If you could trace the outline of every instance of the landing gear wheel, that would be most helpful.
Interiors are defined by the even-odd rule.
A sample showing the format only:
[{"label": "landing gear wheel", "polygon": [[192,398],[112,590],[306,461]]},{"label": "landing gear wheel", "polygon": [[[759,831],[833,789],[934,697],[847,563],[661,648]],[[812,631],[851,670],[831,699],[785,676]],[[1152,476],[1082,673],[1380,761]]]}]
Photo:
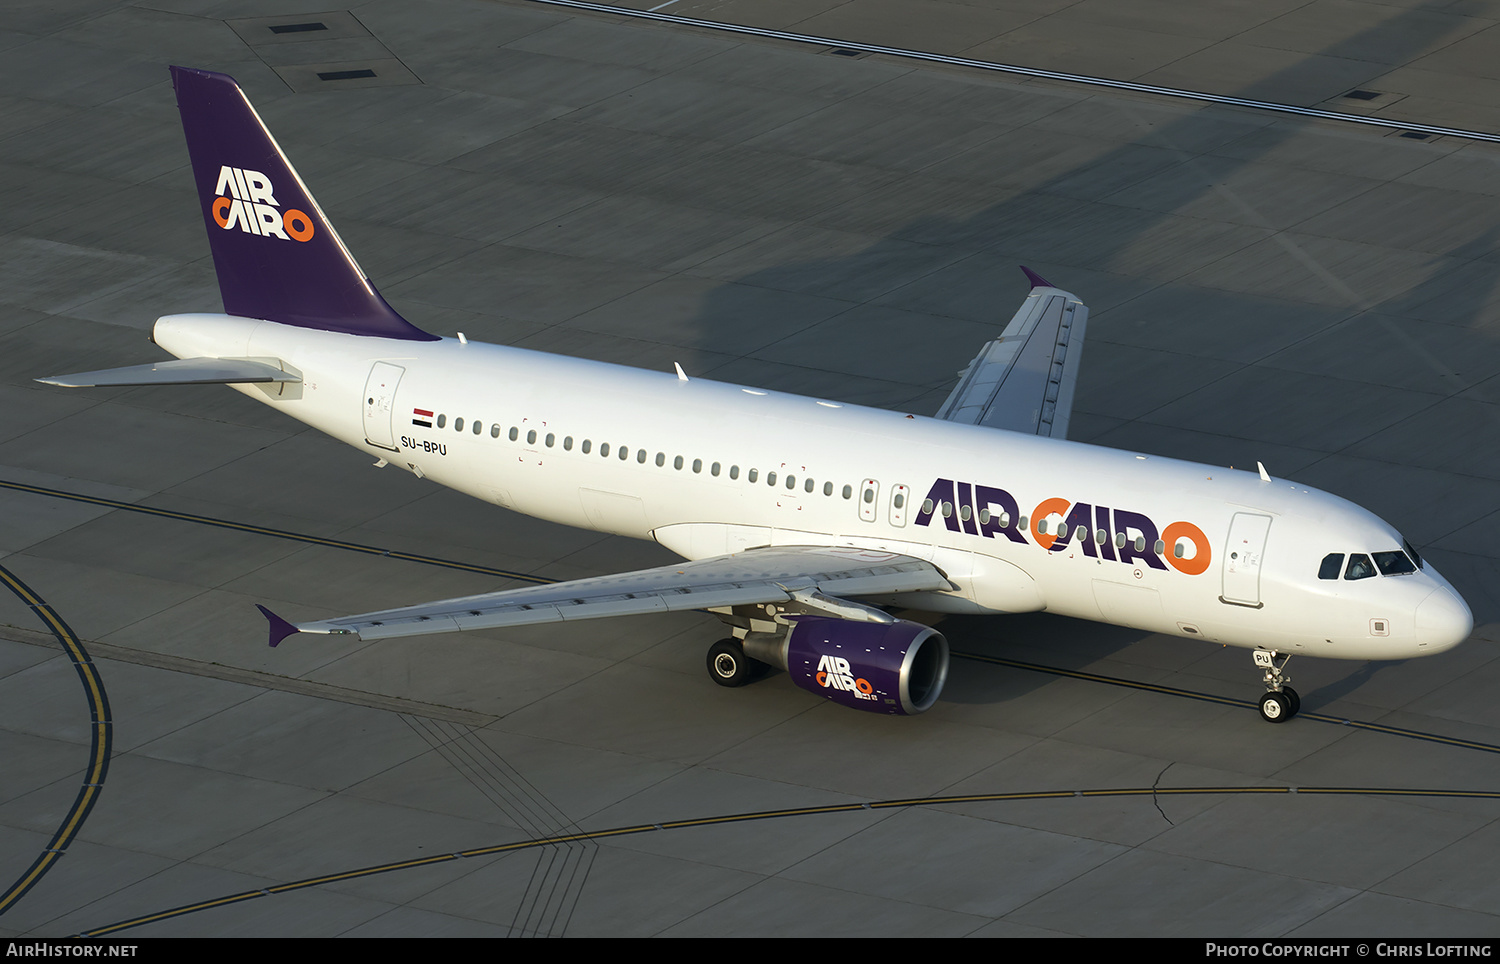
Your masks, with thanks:
[{"label": "landing gear wheel", "polygon": [[753,675],[752,660],[745,656],[742,645],[738,640],[731,637],[718,641],[709,648],[707,656],[707,667],[710,675],[717,684],[727,687],[740,687],[750,681]]},{"label": "landing gear wheel", "polygon": [[1257,650],[1253,654],[1256,666],[1264,670],[1263,679],[1267,689],[1259,704],[1260,713],[1266,721],[1276,723],[1284,722],[1297,714],[1301,705],[1300,696],[1288,685],[1290,678],[1285,672],[1285,668],[1291,657],[1288,653],[1277,663],[1278,652],[1271,650]]},{"label": "landing gear wheel", "polygon": [[1294,713],[1291,700],[1281,692],[1270,691],[1264,694],[1259,705],[1260,714],[1265,721],[1273,723],[1282,723],[1291,718]]}]

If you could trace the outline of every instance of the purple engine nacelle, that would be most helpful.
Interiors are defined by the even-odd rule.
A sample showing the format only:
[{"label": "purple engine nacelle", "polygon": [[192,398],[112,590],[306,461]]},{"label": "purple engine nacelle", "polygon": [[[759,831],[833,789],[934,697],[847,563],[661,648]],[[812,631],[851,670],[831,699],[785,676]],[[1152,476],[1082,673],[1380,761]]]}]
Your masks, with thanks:
[{"label": "purple engine nacelle", "polygon": [[911,716],[926,711],[936,702],[946,680],[950,650],[944,636],[929,627],[903,620],[885,624],[811,616],[797,618],[787,635],[785,645],[785,668],[797,686],[849,707],[864,711]]}]

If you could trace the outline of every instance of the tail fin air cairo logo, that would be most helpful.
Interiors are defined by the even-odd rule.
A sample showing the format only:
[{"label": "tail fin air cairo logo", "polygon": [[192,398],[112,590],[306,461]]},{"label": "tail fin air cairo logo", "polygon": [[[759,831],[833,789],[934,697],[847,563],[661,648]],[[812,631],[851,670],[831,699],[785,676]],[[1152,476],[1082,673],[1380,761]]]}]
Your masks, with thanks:
[{"label": "tail fin air cairo logo", "polygon": [[216,223],[225,230],[238,226],[241,231],[259,236],[306,242],[314,236],[313,221],[305,212],[295,209],[279,210],[280,206],[273,196],[273,186],[267,176],[257,171],[222,166],[214,192],[216,196],[212,204],[212,214]]}]

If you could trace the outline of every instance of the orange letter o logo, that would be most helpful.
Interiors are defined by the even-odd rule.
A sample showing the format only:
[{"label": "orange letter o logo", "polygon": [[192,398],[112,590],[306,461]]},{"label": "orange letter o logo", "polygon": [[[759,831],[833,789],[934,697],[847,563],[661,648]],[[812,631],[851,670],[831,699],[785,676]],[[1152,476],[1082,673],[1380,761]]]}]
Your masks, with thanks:
[{"label": "orange letter o logo", "polygon": [[[1196,526],[1188,522],[1178,521],[1167,526],[1162,534],[1165,549],[1164,556],[1166,562],[1174,568],[1187,575],[1198,575],[1207,570],[1211,559],[1211,551],[1209,542],[1205,534]],[[1179,558],[1174,555],[1173,548],[1179,538],[1186,538],[1195,545],[1193,558]]]},{"label": "orange letter o logo", "polygon": [[283,216],[283,227],[291,238],[300,242],[305,242],[311,239],[314,233],[313,225],[309,217],[303,212],[297,209],[288,209]]},{"label": "orange letter o logo", "polygon": [[215,221],[221,228],[227,228],[229,224],[227,213],[232,203],[230,199],[225,197],[217,197],[210,208]]}]

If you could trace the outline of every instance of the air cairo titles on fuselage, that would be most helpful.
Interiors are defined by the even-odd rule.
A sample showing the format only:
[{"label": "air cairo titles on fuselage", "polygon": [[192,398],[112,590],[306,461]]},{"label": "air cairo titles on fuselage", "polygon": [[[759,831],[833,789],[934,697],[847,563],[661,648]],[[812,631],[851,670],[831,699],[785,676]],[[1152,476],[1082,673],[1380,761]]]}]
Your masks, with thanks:
[{"label": "air cairo titles on fuselage", "polygon": [[[1055,553],[1075,544],[1088,557],[1128,564],[1138,562],[1160,571],[1170,568],[1187,575],[1199,575],[1208,569],[1212,555],[1209,541],[1202,529],[1190,522],[1176,520],[1160,530],[1154,521],[1142,513],[1053,497],[1036,504],[1029,517],[1022,515],[1015,497],[1003,488],[939,478],[933,483],[917,515],[916,525],[930,525],[939,517],[949,530],[987,538],[1005,538],[1022,545],[1031,543]],[[1055,526],[1049,526],[1048,520],[1055,515],[1062,518]]]}]

